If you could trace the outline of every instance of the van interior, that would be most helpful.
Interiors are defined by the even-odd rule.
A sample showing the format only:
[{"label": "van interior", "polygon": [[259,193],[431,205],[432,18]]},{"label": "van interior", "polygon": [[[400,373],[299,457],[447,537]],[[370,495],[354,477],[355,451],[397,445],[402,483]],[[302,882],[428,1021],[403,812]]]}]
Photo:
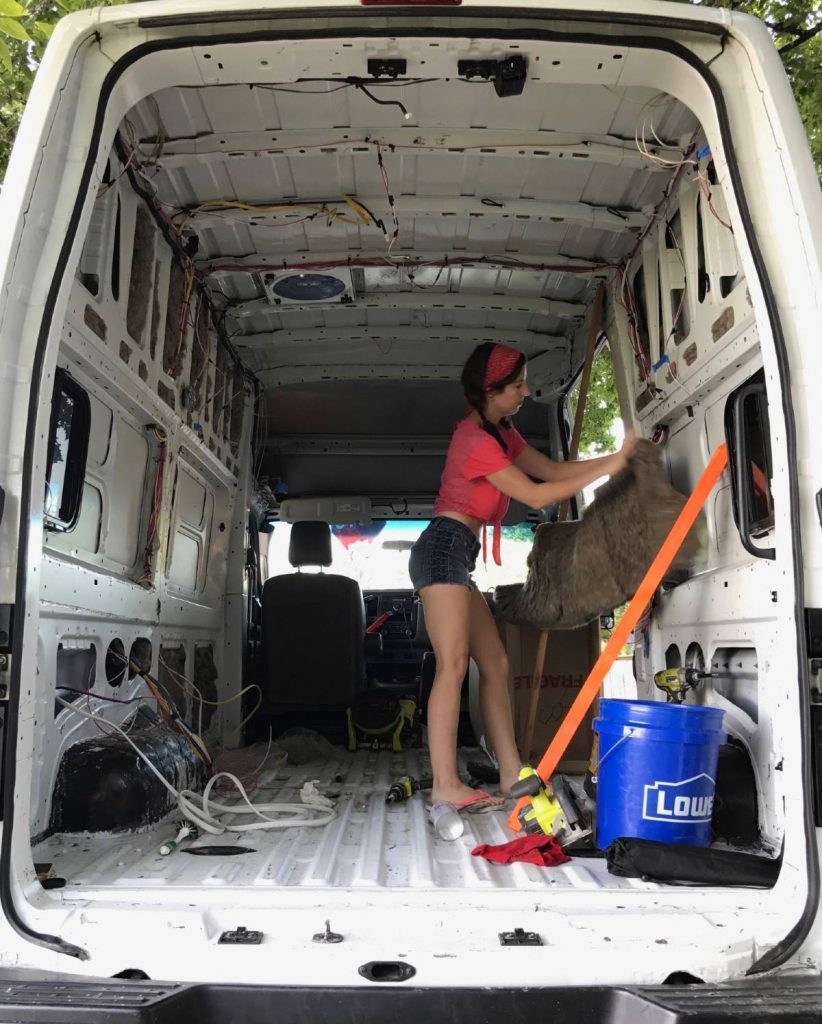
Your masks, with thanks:
[{"label": "van interior", "polygon": [[[147,44],[100,102],[99,135],[66,274],[46,441],[38,648],[19,739],[18,798],[28,809],[29,862],[18,850],[27,921],[90,958],[55,957],[62,971],[149,977],[352,984],[412,977],[423,985],[583,983],[593,956],[599,981],[720,980],[743,973],[801,917],[806,891],[801,795],[781,767],[798,743],[788,684],[771,661],[782,607],[776,603],[771,433],[762,370],[758,291],[713,107],[692,66],[661,46],[659,30],[567,22],[550,31],[526,16],[350,9],[206,21],[139,14]],[[477,343],[502,341],[526,354],[531,397],[515,420],[520,433],[553,460],[567,458],[575,410],[573,396],[592,337],[599,358],[611,360],[624,425],[657,442],[671,484],[689,495],[716,446],[744,436],[754,471],[724,474],[705,509],[703,560],[657,596],[634,634],[636,654],[617,695],[663,700],[653,673],[680,666],[708,673],[686,700],[721,709],[735,765],[731,792],[749,827],[718,845],[783,860],[772,889],[672,885],[612,875],[597,850],[554,868],[488,864],[471,849],[512,839],[504,810],[464,816],[465,834],[449,843],[430,828],[424,792],[388,805],[385,793],[400,778],[426,776],[425,707],[434,667],[421,607],[407,574],[408,549],[429,520],[451,431],[464,412],[459,370]],[[524,580],[533,528],[558,516],[512,503],[503,531],[503,565],[478,565],[480,589]],[[473,669],[466,681],[459,750],[466,777],[488,768]],[[245,830],[184,835],[185,801]],[[687,42],[699,63],[722,52],[718,35],[692,33]],[[542,946],[503,949],[501,933],[541,935]],[[584,804],[582,756],[566,776]],[[250,813],[236,787],[218,772],[236,775],[258,811]],[[385,979],[359,969],[371,960],[391,965]],[[550,636],[547,669],[569,639]]]}]

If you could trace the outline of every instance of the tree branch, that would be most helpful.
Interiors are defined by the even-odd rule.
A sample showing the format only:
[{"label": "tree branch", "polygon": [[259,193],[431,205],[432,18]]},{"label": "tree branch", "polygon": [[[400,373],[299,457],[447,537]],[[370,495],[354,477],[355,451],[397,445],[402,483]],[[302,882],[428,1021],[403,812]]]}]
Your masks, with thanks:
[{"label": "tree branch", "polygon": [[772,31],[776,33],[782,33],[795,36],[799,36],[802,34],[803,30],[791,26],[785,23],[779,23],[768,21],[763,19],[763,23]]},{"label": "tree branch", "polygon": [[799,47],[822,31],[822,20],[813,27],[803,32],[795,39],[786,45],[778,48],[780,55]]}]

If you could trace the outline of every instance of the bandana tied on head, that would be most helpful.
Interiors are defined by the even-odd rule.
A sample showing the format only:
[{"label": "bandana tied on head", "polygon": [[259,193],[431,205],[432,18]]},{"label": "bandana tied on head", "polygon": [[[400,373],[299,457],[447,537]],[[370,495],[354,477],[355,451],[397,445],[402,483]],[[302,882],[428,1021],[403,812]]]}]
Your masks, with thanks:
[{"label": "bandana tied on head", "polygon": [[499,384],[509,376],[522,356],[520,352],[508,346],[496,343],[490,353],[486,366],[483,382],[484,389],[489,389]]}]

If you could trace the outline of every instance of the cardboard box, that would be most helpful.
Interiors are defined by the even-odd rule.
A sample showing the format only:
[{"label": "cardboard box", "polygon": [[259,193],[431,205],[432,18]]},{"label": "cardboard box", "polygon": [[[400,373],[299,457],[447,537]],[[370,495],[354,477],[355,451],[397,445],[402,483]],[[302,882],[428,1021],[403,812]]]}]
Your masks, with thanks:
[{"label": "cardboard box", "polygon": [[[583,685],[600,652],[599,620],[595,619],[587,625],[573,630],[553,630],[549,632],[545,658],[539,680],[540,692],[532,750],[526,753],[523,749],[539,631],[534,628],[497,623],[509,658],[509,690],[511,694],[516,738],[521,752],[531,764],[536,764],[544,753]],[[557,770],[572,773],[581,773],[586,770],[593,740],[592,722],[597,713],[598,701],[595,701],[569,745]]]}]

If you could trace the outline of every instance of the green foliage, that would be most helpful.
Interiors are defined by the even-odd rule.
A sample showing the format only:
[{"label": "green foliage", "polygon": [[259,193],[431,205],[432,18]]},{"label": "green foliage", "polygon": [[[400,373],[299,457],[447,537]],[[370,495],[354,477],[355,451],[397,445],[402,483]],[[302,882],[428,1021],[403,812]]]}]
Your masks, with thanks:
[{"label": "green foliage", "polygon": [[533,541],[535,527],[529,523],[521,523],[513,525],[506,525],[502,527],[502,536],[504,540],[526,542],[530,545]]},{"label": "green foliage", "polygon": [[[822,9],[819,0],[680,0],[680,2],[703,2],[706,6],[723,7],[752,14],[763,19],[772,33],[793,87],[818,169],[822,173]],[[94,6],[107,6],[123,0],[25,0],[0,0],[0,182],[4,175],[11,147],[35,71],[41,60],[44,47],[57,21],[64,14]]]},{"label": "green foliage", "polygon": [[[579,447],[579,457],[600,455],[615,451],[616,445],[611,429],[619,415],[619,405],[610,350],[605,345],[596,355],[592,367]],[[570,414],[575,417],[580,385],[579,379],[569,394],[568,398]]]},{"label": "green foliage", "polygon": [[700,0],[706,6],[724,8],[758,17],[766,24],[779,51],[796,99],[807,133],[818,173],[822,175],[822,54],[822,3],[818,0]]},{"label": "green foliage", "polygon": [[22,3],[17,0],[0,0],[0,183],[4,177],[12,145],[36,70],[42,58],[45,47],[57,21],[65,14],[97,6],[109,6],[126,0],[26,0]]},{"label": "green foliage", "polygon": [[610,429],[619,415],[619,404],[613,370],[613,365],[609,349],[604,346],[597,355],[592,366],[588,397],[580,440],[580,455],[594,456],[616,451],[615,441]]}]

